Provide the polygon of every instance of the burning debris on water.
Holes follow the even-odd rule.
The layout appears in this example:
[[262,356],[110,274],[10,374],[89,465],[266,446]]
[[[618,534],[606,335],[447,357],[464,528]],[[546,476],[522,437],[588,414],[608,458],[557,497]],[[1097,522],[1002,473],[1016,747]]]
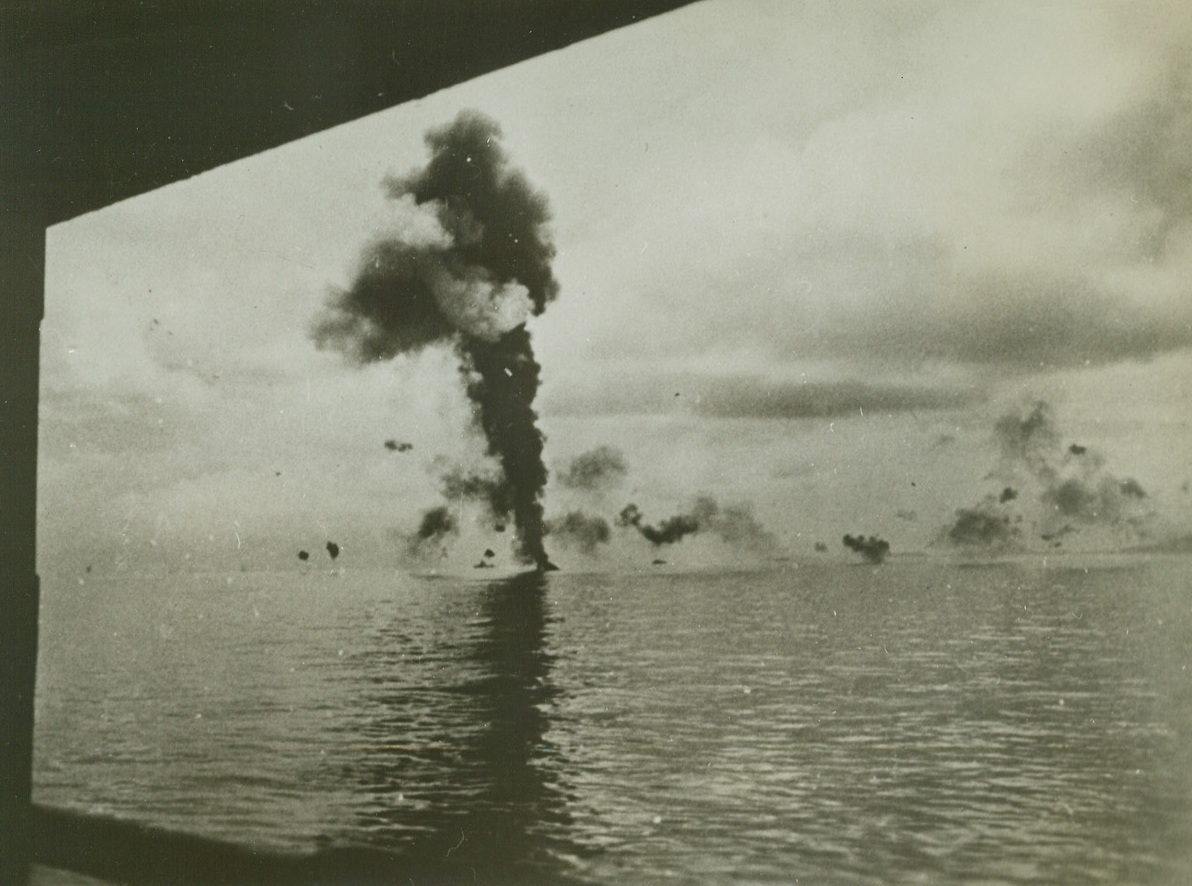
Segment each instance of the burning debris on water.
[[544,569],[551,567],[544,546],[542,495],[547,474],[542,457],[544,441],[533,406],[539,385],[540,368],[535,359],[526,320],[542,313],[559,290],[550,265],[556,251],[547,232],[549,213],[545,197],[531,186],[522,173],[509,168],[496,122],[474,112],[462,112],[451,125],[430,131],[425,138],[432,155],[425,168],[387,182],[389,195],[409,222],[402,234],[377,240],[365,251],[356,277],[346,290],[335,293],[312,331],[318,347],[338,350],[359,365],[416,353],[434,345],[452,345],[459,359],[461,380],[474,409],[474,419],[499,470],[487,495],[495,517],[512,516],[520,559]]

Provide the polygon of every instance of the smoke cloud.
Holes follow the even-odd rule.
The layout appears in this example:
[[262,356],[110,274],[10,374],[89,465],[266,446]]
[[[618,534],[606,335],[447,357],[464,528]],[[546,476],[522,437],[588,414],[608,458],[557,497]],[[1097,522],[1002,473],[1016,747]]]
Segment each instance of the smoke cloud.
[[494,515],[513,515],[519,558],[542,569],[552,568],[543,545],[542,494],[547,474],[542,458],[544,440],[533,405],[539,386],[540,365],[535,361],[526,320],[542,313],[559,291],[550,266],[555,252],[546,227],[550,217],[545,197],[532,187],[521,172],[509,168],[496,122],[474,112],[462,112],[451,125],[430,131],[425,139],[432,156],[423,170],[386,181],[389,195],[407,217],[399,233],[378,240],[366,249],[351,287],[335,293],[311,333],[318,347],[337,350],[357,364],[390,359],[444,343],[455,346],[465,390],[474,407],[474,420],[500,470],[486,494]]
[[410,556],[423,559],[432,554],[442,554],[444,543],[449,536],[458,535],[458,524],[450,510],[444,506],[438,506],[424,512],[417,530],[407,540],[407,552]]
[[487,515],[494,527],[503,527],[502,514],[507,513],[505,489],[499,467],[494,466],[488,471],[469,470],[459,465],[447,466],[444,460],[436,459],[435,465],[441,467],[440,482],[441,495],[448,503],[463,500],[482,504],[487,511]]
[[618,448],[607,446],[599,446],[574,458],[565,470],[558,473],[558,481],[567,488],[595,492],[601,491],[620,484],[627,476],[628,470],[623,452]]
[[677,514],[655,525],[646,522],[643,514],[636,504],[630,503],[619,513],[616,523],[619,527],[635,529],[640,535],[657,547],[677,543],[687,536],[702,531],[712,532],[729,544],[763,550],[775,547],[774,539],[756,519],[747,506],[739,505],[722,508],[711,496],[700,496],[689,511]]
[[589,515],[579,509],[567,512],[564,516],[550,520],[547,524],[547,531],[550,536],[558,540],[564,546],[573,548],[587,555],[594,555],[600,545],[609,543],[611,535],[609,523],[602,517]]
[[879,564],[884,561],[890,550],[890,544],[884,540],[872,535],[868,537],[845,534],[842,540],[844,546],[860,554],[869,562]]
[[954,523],[947,529],[946,538],[952,544],[962,546],[992,548],[1006,546],[1020,536],[1019,527],[1011,523],[1011,517],[996,506],[1004,502],[996,502],[990,497],[974,507],[959,509],[956,513]]
[[1006,549],[1025,542],[1027,529],[1055,547],[1064,536],[1090,529],[1110,530],[1136,540],[1145,536],[1152,513],[1145,504],[1147,493],[1134,478],[1120,479],[1105,469],[1104,458],[1088,446],[1074,443],[1064,445],[1050,405],[1038,400],[1024,409],[1006,413],[995,422],[992,435],[1000,450],[997,463],[986,479],[1008,484],[997,494],[990,492],[975,506],[958,510],[951,525],[941,533],[947,543],[970,549]]

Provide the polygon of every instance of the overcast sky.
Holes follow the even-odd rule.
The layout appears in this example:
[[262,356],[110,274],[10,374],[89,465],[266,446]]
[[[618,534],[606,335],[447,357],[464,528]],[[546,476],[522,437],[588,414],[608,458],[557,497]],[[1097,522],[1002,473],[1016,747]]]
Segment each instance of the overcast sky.
[[[382,185],[426,162],[425,131],[474,108],[499,122],[509,156],[550,199],[560,296],[531,326],[544,380],[538,403],[552,469],[602,443],[623,449],[630,473],[617,496],[661,517],[702,493],[753,505],[759,518],[796,553],[845,531],[880,532],[905,549],[925,546],[956,509],[980,497],[994,455],[990,429],[1000,413],[1035,398],[1048,399],[1066,436],[1097,448],[1117,474],[1137,477],[1173,525],[1187,525],[1192,457],[1192,8],[1182,3],[703,3],[612,33],[50,229],[42,365],[39,546],[41,568],[289,563],[295,550],[335,538],[360,562],[388,566],[394,541],[437,496],[431,460],[475,458],[453,354],[434,350],[361,369],[315,347],[309,331],[332,292],[348,285],[366,243],[417,221]],[[547,488],[547,514],[573,504],[556,485]],[[409,453],[384,448],[387,438],[413,443]]]

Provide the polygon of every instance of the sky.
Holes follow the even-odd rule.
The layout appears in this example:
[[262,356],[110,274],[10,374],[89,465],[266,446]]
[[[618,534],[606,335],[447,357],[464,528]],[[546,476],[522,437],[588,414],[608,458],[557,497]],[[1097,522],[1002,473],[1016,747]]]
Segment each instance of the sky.
[[1105,476],[1134,478],[1148,493],[1152,534],[1192,532],[1192,389],[1192,9],[1181,3],[720,2],[707,0],[63,223],[49,231],[40,379],[39,569],[278,568],[335,538],[349,563],[388,567],[424,509],[438,503],[441,466],[480,461],[454,353],[438,347],[361,367],[316,344],[311,331],[334,293],[349,287],[365,248],[381,236],[419,236],[420,217],[384,186],[428,161],[424,134],[470,108],[498,122],[507,155],[549,202],[559,297],[528,323],[543,379],[536,406],[553,474],[598,445],[622,451],[627,475],[594,499],[554,481],[544,493],[547,517],[579,506],[611,517],[630,500],[653,520],[684,510],[700,494],[749,508],[785,550],[799,557],[846,532],[883,535],[897,551],[931,549],[954,516],[997,485],[998,417],[1046,400],[1062,440],[1093,449]]

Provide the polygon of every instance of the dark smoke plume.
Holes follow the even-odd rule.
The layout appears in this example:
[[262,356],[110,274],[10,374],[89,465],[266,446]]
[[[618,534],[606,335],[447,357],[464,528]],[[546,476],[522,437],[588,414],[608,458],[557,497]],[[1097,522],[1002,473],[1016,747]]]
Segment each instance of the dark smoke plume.
[[589,556],[595,553],[599,545],[608,543],[611,536],[610,526],[604,518],[587,514],[579,510],[573,510],[558,518],[551,519],[547,524],[547,531],[550,536],[558,540],[562,545],[574,548]]
[[559,472],[558,477],[561,484],[569,488],[595,492],[615,486],[624,480],[628,472],[624,455],[620,449],[607,446],[600,446],[575,457],[565,470]]
[[387,182],[389,196],[405,208],[410,224],[403,234],[379,240],[366,250],[353,284],[335,295],[312,332],[319,347],[337,349],[359,364],[420,352],[430,345],[452,344],[460,359],[461,373],[477,424],[501,470],[488,496],[494,515],[512,515],[518,534],[518,554],[543,570],[550,565],[543,544],[542,493],[547,476],[542,460],[543,438],[532,406],[539,387],[539,371],[525,323],[529,316],[540,314],[559,291],[550,266],[555,252],[547,231],[549,216],[546,199],[518,171],[509,169],[496,123],[474,112],[464,112],[449,126],[431,131],[425,138],[432,156],[424,169]]
[[448,507],[438,506],[424,512],[417,530],[407,540],[407,553],[415,557],[424,557],[433,552],[442,552],[442,544],[448,536],[458,534],[458,524]]
[[689,511],[672,516],[656,525],[647,523],[637,505],[630,503],[618,514],[617,525],[621,527],[631,527],[656,546],[678,543],[686,536],[702,531],[711,531],[730,544],[751,547],[759,551],[774,547],[774,540],[745,506],[734,506],[723,508],[710,496],[700,496]]
[[326,544],[326,549],[330,557],[334,561],[339,555],[340,551],[340,547],[335,541],[328,541]]
[[631,503],[620,512],[617,519],[617,526],[635,528],[642,536],[656,546],[675,543],[687,535],[698,531],[701,527],[698,518],[694,515],[680,514],[665,520],[657,526],[645,523],[643,515],[638,507]]
[[862,555],[867,561],[877,564],[882,563],[890,550],[890,544],[886,541],[875,536],[864,537],[845,534],[842,540],[846,547]]
[[1006,545],[1019,536],[1019,528],[1011,522],[1010,516],[1001,512],[988,500],[973,508],[966,508],[957,510],[954,523],[947,530],[947,539],[950,543],[961,546],[998,547]]

